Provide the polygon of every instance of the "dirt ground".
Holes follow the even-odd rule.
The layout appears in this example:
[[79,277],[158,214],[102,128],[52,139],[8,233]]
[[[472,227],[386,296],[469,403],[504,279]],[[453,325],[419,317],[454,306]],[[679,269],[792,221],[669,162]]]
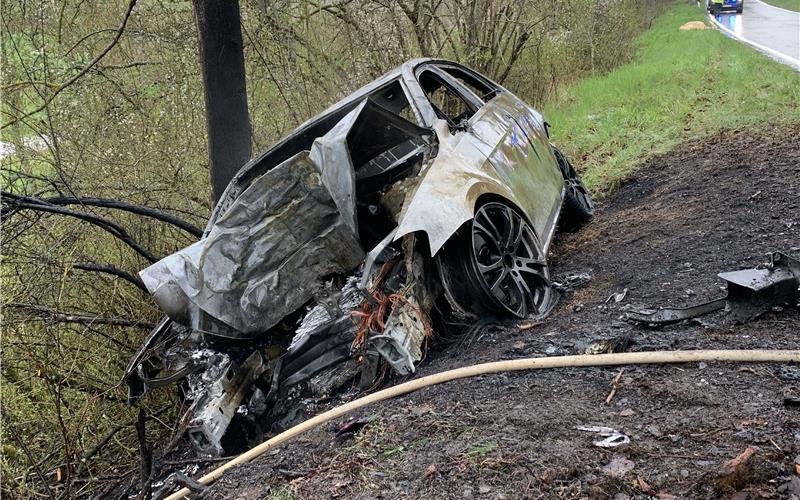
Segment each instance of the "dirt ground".
[[[211,498],[648,498],[786,498],[800,494],[800,478],[795,474],[800,458],[800,408],[784,406],[784,395],[800,396],[800,367],[764,364],[696,363],[684,365],[641,366],[624,368],[614,398],[605,403],[619,368],[567,369],[486,376],[437,386],[371,407],[352,418],[370,422],[358,433],[336,437],[333,425],[321,428],[226,474],[208,493]],[[648,329],[621,321],[625,309],[664,305],[687,305],[722,295],[719,272],[758,266],[770,251],[781,250],[800,258],[800,126],[749,131],[729,131],[703,141],[687,144],[648,162],[611,197],[600,203],[595,219],[579,232],[559,236],[549,256],[557,279],[588,272],[590,281],[566,293],[550,317],[541,326],[521,331],[517,325],[485,325],[455,344],[435,348],[417,373],[425,375],[475,363],[513,358],[583,353],[598,340],[610,340],[619,350],[636,351],[717,348],[800,349],[800,313],[793,309],[775,311],[745,325],[727,324],[724,313],[660,329]],[[630,437],[630,443],[612,449],[595,446],[597,434],[575,429],[585,425],[608,426]],[[724,464],[752,446],[756,453],[732,475],[721,472]],[[606,303],[609,296],[627,289],[624,300]]]

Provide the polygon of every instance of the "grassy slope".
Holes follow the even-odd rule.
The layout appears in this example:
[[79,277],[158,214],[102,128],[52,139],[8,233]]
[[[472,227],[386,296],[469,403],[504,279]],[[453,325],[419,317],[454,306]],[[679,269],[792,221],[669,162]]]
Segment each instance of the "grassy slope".
[[769,123],[800,122],[800,74],[713,30],[682,31],[678,28],[688,21],[705,19],[702,9],[681,5],[674,7],[657,19],[652,28],[640,36],[635,60],[607,74],[586,79],[572,87],[544,109],[552,128],[554,139],[573,158],[588,185],[598,194],[612,189],[645,158],[666,151],[679,142],[724,130]]
[[766,3],[779,7],[796,11],[800,11],[800,0],[762,0]]

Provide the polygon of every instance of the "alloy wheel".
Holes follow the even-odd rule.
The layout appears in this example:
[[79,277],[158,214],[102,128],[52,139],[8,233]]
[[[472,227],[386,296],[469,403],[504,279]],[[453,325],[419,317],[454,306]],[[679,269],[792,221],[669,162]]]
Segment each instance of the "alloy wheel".
[[547,265],[538,240],[528,222],[514,209],[504,204],[493,202],[482,205],[477,211],[471,225],[472,259],[473,268],[482,288],[493,304],[494,308],[520,318],[544,314],[551,304],[552,293]]

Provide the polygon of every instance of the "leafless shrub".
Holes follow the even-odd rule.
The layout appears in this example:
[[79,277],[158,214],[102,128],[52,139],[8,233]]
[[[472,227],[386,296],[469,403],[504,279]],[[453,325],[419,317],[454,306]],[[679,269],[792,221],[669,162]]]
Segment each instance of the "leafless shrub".
[[[127,395],[119,380],[129,358],[159,314],[142,288],[136,273],[150,262],[194,241],[210,210],[205,133],[195,27],[190,3],[76,0],[55,3],[14,0],[2,2],[2,190],[0,279],[2,283],[2,359],[0,393],[2,400],[2,493],[7,496],[37,497],[97,495],[123,480],[136,478],[135,412],[124,404]],[[254,148],[258,152],[316,112],[409,57],[448,57],[479,69],[531,101],[541,104],[561,86],[591,72],[607,71],[631,54],[633,37],[648,24],[655,12],[655,1],[632,0],[252,0],[241,4]],[[178,412],[174,394],[162,392],[144,402],[148,414],[161,413],[151,421],[152,432],[169,434]]]

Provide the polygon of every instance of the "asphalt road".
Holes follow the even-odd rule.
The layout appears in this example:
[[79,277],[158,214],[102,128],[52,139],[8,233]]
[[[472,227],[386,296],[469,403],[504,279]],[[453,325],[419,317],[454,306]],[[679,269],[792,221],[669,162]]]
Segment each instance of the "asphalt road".
[[774,7],[759,0],[745,0],[743,14],[724,13],[715,17],[716,21],[732,33],[768,53],[777,58],[789,59],[787,62],[800,69],[800,13]]

